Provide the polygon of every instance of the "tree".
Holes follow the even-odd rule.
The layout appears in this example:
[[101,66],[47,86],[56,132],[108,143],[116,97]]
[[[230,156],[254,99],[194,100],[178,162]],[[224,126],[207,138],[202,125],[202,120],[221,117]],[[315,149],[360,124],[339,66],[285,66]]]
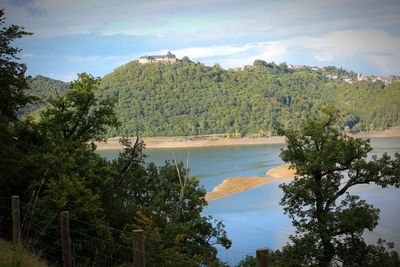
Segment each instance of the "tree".
[[[18,58],[18,54],[21,50],[11,45],[14,40],[30,34],[24,31],[22,27],[15,25],[4,27],[5,22],[4,11],[2,8],[0,11],[0,99],[0,188],[4,189],[0,191],[0,197],[3,190],[9,189],[10,185],[5,183],[5,179],[10,179],[13,183],[19,180],[21,176],[20,169],[20,164],[24,157],[19,148],[21,141],[15,136],[15,127],[17,123],[17,114],[18,110],[26,105],[31,99],[27,94],[28,84],[25,75],[26,65],[17,62]],[[8,190],[7,193],[13,193]]]
[[[278,126],[278,134],[287,136],[287,148],[281,150],[281,158],[286,162],[290,163],[290,167],[295,169],[297,174],[293,182],[281,185],[284,195],[281,201],[285,211],[292,220],[292,224],[296,229],[296,234],[290,237],[293,242],[282,250],[288,255],[299,257],[306,263],[322,266],[328,266],[334,260],[342,261],[346,265],[353,265],[364,266],[366,255],[380,250],[372,245],[366,245],[362,235],[365,229],[371,230],[376,227],[379,217],[379,210],[358,197],[349,193],[349,189],[357,185],[373,183],[381,187],[394,186],[398,188],[400,184],[400,153],[396,153],[393,160],[385,153],[380,159],[375,156],[368,162],[367,155],[372,149],[368,140],[355,139],[340,132],[335,125],[337,118],[335,110],[328,107],[318,120],[307,120],[302,126],[300,131],[288,130]],[[389,255],[398,260],[398,254]],[[370,257],[372,262],[375,257]]]
[[230,247],[231,241],[227,238],[227,234],[222,223],[209,217],[202,216],[203,208],[208,204],[205,200],[205,190],[201,187],[197,179],[188,175],[189,170],[183,166],[182,162],[173,164],[167,161],[163,166],[158,167],[152,163],[145,166],[143,153],[144,143],[138,137],[133,144],[126,139],[121,139],[121,144],[125,147],[118,158],[113,163],[119,171],[112,188],[114,210],[119,210],[118,214],[112,214],[111,222],[113,227],[120,228],[124,227],[130,229],[143,229],[146,234],[146,264],[157,266],[224,266],[217,257],[217,251],[214,245],[218,244],[226,248]]
[[[58,221],[53,219],[63,210],[69,210],[71,219],[78,219],[89,223],[93,227],[82,230],[76,238],[76,253],[85,261],[94,259],[87,259],[89,243],[86,236],[95,237],[107,241],[111,241],[111,235],[108,229],[108,221],[105,215],[112,192],[108,191],[116,173],[108,161],[100,157],[95,151],[95,146],[92,141],[102,139],[107,127],[117,126],[117,120],[113,111],[113,99],[107,99],[99,100],[95,95],[99,79],[84,73],[78,75],[78,79],[70,84],[70,89],[63,95],[49,101],[49,105],[42,113],[38,122],[23,121],[24,125],[19,131],[17,136],[23,137],[23,145],[21,149],[25,156],[25,160],[22,165],[22,178],[15,183],[11,176],[3,180],[6,186],[12,185],[11,192],[20,196],[22,202],[29,203],[35,213],[30,222],[31,227],[57,232],[58,226]],[[43,248],[44,253],[55,253],[50,248]],[[103,262],[95,262],[99,265],[103,265]]]
[[[26,81],[24,76],[25,66],[11,61],[19,50],[8,45],[14,38],[18,38],[25,34],[17,25],[1,31],[1,75],[0,140],[0,197],[9,198],[11,194],[19,195],[24,208],[24,225],[26,229],[40,229],[38,236],[24,235],[24,242],[32,241],[33,246],[46,242],[46,247],[37,247],[43,254],[49,256],[57,264],[59,256],[54,248],[57,244],[48,244],[45,233],[57,233],[59,211],[69,210],[71,222],[83,221],[85,226],[75,233],[73,250],[78,265],[109,266],[106,257],[98,257],[99,253],[104,252],[114,256],[111,265],[116,265],[119,256],[131,256],[131,250],[120,250],[119,245],[131,246],[131,229],[140,227],[146,231],[147,246],[157,252],[161,251],[159,255],[148,254],[149,262],[153,261],[158,266],[222,266],[213,244],[220,244],[226,247],[230,246],[223,224],[201,214],[206,203],[204,189],[200,187],[197,179],[185,175],[183,184],[180,174],[188,174],[188,170],[180,163],[158,167],[153,164],[146,165],[143,152],[144,146],[143,141],[137,139],[133,145],[126,140],[122,140],[122,144],[125,148],[117,161],[110,162],[96,154],[94,140],[103,140],[107,130],[119,125],[113,110],[115,99],[107,97],[99,99],[97,91],[100,80],[84,73],[78,75],[78,79],[69,84],[69,89],[61,96],[56,93],[55,97],[49,101],[49,105],[41,113],[39,121],[32,121],[29,117],[19,119],[17,112],[29,99],[24,92]],[[93,256],[93,239],[102,241],[96,248]],[[7,231],[11,225],[5,225],[0,231]],[[108,226],[115,227],[113,232]],[[5,14],[1,11],[0,18]]]
[[8,27],[3,26],[5,23],[4,10],[1,8],[0,13],[0,38],[0,116],[1,120],[16,120],[17,116],[16,111],[27,104],[30,100],[30,98],[26,93],[26,91],[29,87],[25,75],[26,65],[21,63],[15,62],[19,59],[17,55],[22,50],[10,45],[16,39],[22,38],[24,36],[31,35],[31,33],[24,31],[24,28],[16,25],[12,25]]
[[101,100],[95,96],[95,92],[98,88],[100,78],[95,78],[90,75],[85,73],[78,74],[78,80],[70,83],[70,89],[63,97],[59,97],[50,101],[51,107],[43,112],[41,116],[40,124],[46,135],[53,139],[53,141],[72,142],[77,141],[81,143],[96,140],[104,140],[107,127],[115,127],[119,125],[113,110],[115,99],[108,97]]

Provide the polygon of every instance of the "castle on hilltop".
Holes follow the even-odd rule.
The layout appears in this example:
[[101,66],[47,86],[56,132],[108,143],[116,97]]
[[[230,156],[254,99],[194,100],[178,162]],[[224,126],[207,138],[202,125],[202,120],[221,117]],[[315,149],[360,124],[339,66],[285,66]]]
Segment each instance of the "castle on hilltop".
[[143,64],[152,63],[174,63],[177,61],[176,56],[169,51],[166,55],[159,55],[143,56],[139,57],[139,63]]

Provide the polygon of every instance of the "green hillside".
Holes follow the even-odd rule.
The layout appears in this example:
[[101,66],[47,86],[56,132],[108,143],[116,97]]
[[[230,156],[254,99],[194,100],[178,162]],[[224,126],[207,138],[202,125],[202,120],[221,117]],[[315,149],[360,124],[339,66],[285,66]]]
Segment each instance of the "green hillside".
[[28,82],[30,86],[30,94],[38,97],[35,102],[26,106],[21,112],[25,114],[28,113],[35,117],[38,115],[38,114],[51,98],[57,98],[57,96],[62,96],[69,87],[68,83],[57,80],[52,79],[44,76],[39,75],[33,78],[28,78]]
[[[103,78],[100,94],[104,96],[113,96],[119,99],[115,110],[123,125],[117,130],[110,130],[109,135],[127,135],[139,132],[146,136],[163,136],[192,135],[218,133],[228,133],[236,136],[269,134],[277,121],[289,126],[298,127],[303,119],[327,104],[334,104],[340,111],[347,130],[352,129],[356,131],[390,127],[400,125],[400,83],[396,82],[386,86],[381,82],[358,82],[351,84],[342,81],[340,77],[355,77],[355,73],[349,72],[333,67],[315,71],[308,67],[297,70],[290,70],[285,63],[278,65],[258,60],[251,66],[242,70],[224,70],[218,64],[211,67],[192,62],[186,58],[175,64],[140,64],[134,61],[122,66]],[[338,75],[338,79],[332,80],[325,78],[328,73]]]
[[[98,94],[102,97],[117,97],[116,111],[122,126],[117,129],[109,129],[108,136],[138,134],[146,136],[163,136],[198,135],[218,133],[227,133],[233,136],[263,136],[271,133],[275,124],[279,122],[285,125],[297,128],[306,117],[316,113],[325,104],[334,104],[339,110],[343,120],[343,129],[356,131],[386,128],[400,125],[400,81],[386,85],[380,81],[368,81],[348,83],[341,80],[345,77],[355,78],[357,74],[334,67],[314,70],[308,66],[297,70],[289,69],[285,63],[278,65],[259,60],[255,61],[253,65],[240,70],[224,70],[217,63],[212,68],[185,58],[174,64],[139,64],[136,60],[118,68],[103,78]],[[44,102],[38,102],[27,111],[33,111],[42,105],[49,96],[54,96],[56,91],[63,93],[69,85],[40,76],[30,80],[33,93],[45,99]],[[337,74],[337,79],[326,79],[327,74]]]

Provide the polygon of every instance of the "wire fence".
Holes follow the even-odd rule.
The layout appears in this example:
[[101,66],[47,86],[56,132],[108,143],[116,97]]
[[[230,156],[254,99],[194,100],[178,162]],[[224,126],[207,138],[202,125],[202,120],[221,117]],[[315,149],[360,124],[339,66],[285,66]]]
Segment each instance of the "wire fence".
[[[68,233],[70,241],[70,256],[71,266],[132,266],[135,261],[134,233],[129,229],[120,230],[98,224],[94,224],[71,217],[68,221]],[[210,263],[217,256],[229,266],[235,266],[248,255],[256,255],[247,251],[230,250],[222,247],[217,247],[200,245],[194,240],[166,240],[156,235],[148,235],[144,234],[144,246],[146,266],[208,266],[201,263]],[[34,202],[26,203],[19,202],[19,220],[20,228],[18,241],[25,249],[38,255],[54,266],[63,266],[63,250],[60,226],[61,214],[36,208]],[[13,215],[14,209],[10,198],[0,198],[0,238],[7,240],[15,240],[13,233]]]
[[[286,266],[304,266],[304,262],[275,253],[268,255],[268,249],[253,251],[226,249],[222,246],[200,245],[193,240],[178,240],[174,239],[166,240],[157,235],[143,234],[127,229],[120,230],[103,225],[91,223],[74,218],[68,218],[67,229],[69,243],[68,254],[63,246],[65,241],[60,233],[63,231],[62,214],[36,208],[34,203],[28,203],[19,202],[19,218],[20,230],[19,235],[15,237],[15,208],[12,204],[11,198],[0,198],[0,238],[20,243],[25,249],[38,255],[48,262],[50,266],[81,266],[88,267],[95,266],[114,267],[136,266],[141,267],[145,265],[149,267],[168,266],[222,266],[214,259],[218,258],[227,266],[237,266],[241,260],[251,257],[258,262],[261,257],[265,264],[259,266],[274,266],[274,262],[279,263],[285,262]],[[343,266],[339,260],[334,260],[325,266]],[[70,264],[64,265],[68,255]],[[315,265],[322,263],[315,259]]]
[[7,240],[11,240],[12,238],[12,229],[11,208],[11,198],[0,198],[0,237]]

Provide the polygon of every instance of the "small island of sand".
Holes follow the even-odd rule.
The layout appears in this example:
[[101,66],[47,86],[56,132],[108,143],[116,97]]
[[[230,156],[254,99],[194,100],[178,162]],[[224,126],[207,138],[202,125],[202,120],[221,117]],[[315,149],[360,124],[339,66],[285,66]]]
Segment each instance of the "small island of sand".
[[219,199],[241,192],[248,190],[273,180],[273,178],[255,177],[244,177],[238,176],[240,177],[233,177],[225,179],[222,183],[214,187],[212,191],[207,193],[205,198],[207,201],[211,201]]
[[266,172],[266,175],[277,179],[292,178],[294,177],[296,173],[294,169],[290,169],[289,166],[290,165],[285,164],[280,166],[272,168]]
[[292,169],[289,169],[289,165],[283,165],[270,169],[266,174],[272,178],[253,176],[255,177],[233,177],[225,179],[222,183],[214,187],[212,191],[207,193],[205,198],[207,201],[211,201],[219,199],[242,192],[256,187],[268,182],[274,181],[280,179],[290,178],[294,178],[296,172]]

